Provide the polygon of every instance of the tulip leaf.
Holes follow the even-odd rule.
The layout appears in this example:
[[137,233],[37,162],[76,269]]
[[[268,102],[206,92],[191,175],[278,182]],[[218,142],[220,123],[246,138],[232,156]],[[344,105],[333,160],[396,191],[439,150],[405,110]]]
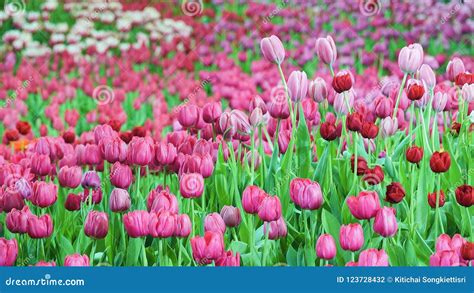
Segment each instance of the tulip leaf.
[[[298,176],[301,178],[308,178],[310,170],[311,164],[311,142],[307,124],[305,120],[304,113],[301,104],[299,103],[300,119],[296,133],[296,142],[297,140],[296,149],[296,154],[298,162]],[[288,150],[291,151],[291,149]]]
[[138,262],[143,244],[143,240],[140,238],[130,238],[128,245],[126,259],[126,266],[134,266],[139,264]]

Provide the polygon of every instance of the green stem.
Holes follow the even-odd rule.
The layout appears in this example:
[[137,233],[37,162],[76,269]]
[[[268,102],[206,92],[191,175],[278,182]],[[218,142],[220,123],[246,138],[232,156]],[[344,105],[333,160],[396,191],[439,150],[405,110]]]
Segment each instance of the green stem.
[[394,114],[393,112],[392,118],[395,118],[397,114],[400,100],[404,87],[406,82],[407,76],[409,74],[405,73],[404,74],[401,85],[400,86],[396,102],[394,109]]

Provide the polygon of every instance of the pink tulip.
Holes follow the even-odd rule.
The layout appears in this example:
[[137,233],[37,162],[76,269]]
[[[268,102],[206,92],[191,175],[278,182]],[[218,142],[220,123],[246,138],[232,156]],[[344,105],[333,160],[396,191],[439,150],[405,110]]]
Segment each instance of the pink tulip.
[[204,229],[205,231],[209,231],[221,233],[225,233],[226,227],[225,223],[221,216],[217,213],[211,213],[206,216],[204,222]]
[[131,204],[131,201],[130,196],[127,190],[118,188],[114,188],[111,193],[110,195],[109,202],[109,206],[112,212],[122,212],[126,211],[130,208]]
[[28,222],[28,218],[33,214],[30,211],[28,206],[24,206],[21,210],[13,209],[8,213],[5,220],[8,230],[13,233],[18,233],[22,234],[27,233]]
[[171,213],[176,214],[178,213],[178,202],[176,196],[170,193],[168,188],[163,190],[155,189],[150,192],[147,199],[147,207],[148,211],[152,211],[157,212],[161,210],[165,210]]
[[33,186],[33,194],[30,200],[34,205],[44,208],[52,205],[56,202],[57,198],[57,186],[53,183],[49,183],[42,181],[36,181]]
[[73,267],[79,267],[86,266],[90,266],[90,263],[89,258],[86,254],[82,255],[76,253],[76,254],[69,255],[65,257],[64,264],[64,266]]
[[241,214],[239,208],[231,206],[224,206],[221,210],[220,215],[222,218],[224,222],[227,227],[234,227],[238,226],[241,222],[242,221]]
[[316,252],[318,257],[326,260],[330,260],[334,258],[336,255],[336,247],[334,239],[330,234],[322,234],[318,239],[316,245]]
[[175,237],[179,237],[184,238],[182,237],[187,237],[191,234],[192,224],[188,215],[186,214],[179,214],[181,215],[176,215],[175,227],[174,234]]
[[319,209],[323,203],[324,199],[323,200],[322,192],[320,186],[317,182],[308,179],[296,178],[291,181],[290,186],[290,197],[292,201],[303,209],[307,209],[312,210]]
[[193,257],[195,261],[199,264],[208,264],[215,260],[216,260],[223,256],[225,252],[224,249],[224,243],[223,234],[217,232],[207,231],[203,237],[197,236],[191,239],[191,244],[193,253]]
[[292,101],[297,102],[301,101],[302,99],[306,97],[307,92],[308,88],[308,82],[306,73],[301,71],[293,71],[290,75],[288,81],[288,92],[290,97]]
[[169,143],[165,143],[163,141],[162,143],[158,143],[155,147],[155,157],[157,162],[162,165],[171,165],[175,160],[177,156],[177,152],[176,148],[173,144]]
[[267,229],[269,229],[268,234],[268,238],[272,240],[285,237],[287,236],[287,226],[285,221],[283,217],[282,217],[278,219],[279,220],[264,223],[263,227],[264,229],[264,234],[268,233],[267,232]]
[[2,237],[1,239],[0,237],[0,266],[13,266],[15,263],[18,253],[18,245],[16,239],[8,240]]
[[275,196],[266,196],[262,201],[258,210],[258,215],[262,221],[264,221],[269,222],[278,220],[281,216],[281,205],[279,197]]
[[363,247],[364,241],[364,235],[363,230],[361,225],[357,223],[352,223],[354,224],[342,225],[340,229],[339,239],[340,243],[342,249],[352,251],[356,251]]
[[401,70],[406,73],[413,73],[419,69],[423,61],[424,56],[423,49],[420,44],[412,44],[403,48],[400,52],[398,58],[398,63]]
[[30,215],[28,218],[27,231],[28,235],[32,238],[38,239],[39,238],[45,238],[50,237],[53,231],[53,224],[51,216],[49,214],[45,214],[44,216],[38,217],[34,215]]
[[103,212],[94,211],[90,211],[87,216],[84,227],[84,231],[85,235],[92,238],[99,239],[105,238],[108,232],[109,226],[108,215]]
[[336,61],[337,57],[337,51],[335,43],[331,36],[327,36],[326,38],[318,38],[316,42],[316,51],[319,58],[322,62],[328,65],[331,65]]
[[82,176],[82,171],[80,167],[76,166],[71,167],[65,166],[60,169],[58,177],[60,185],[64,187],[73,188],[75,188],[79,186],[81,182]]
[[365,219],[369,219],[375,217],[376,213],[380,208],[380,202],[377,193],[372,191],[361,191],[358,196],[352,196],[347,199],[347,204],[352,215],[356,218],[360,220]]
[[101,186],[101,182],[100,178],[96,172],[94,171],[89,171],[85,172],[82,178],[81,184],[84,189],[96,189],[100,187]]
[[389,266],[389,260],[388,256],[384,250],[379,250],[371,248],[366,250],[362,251],[359,256],[358,266]]
[[146,211],[136,210],[138,211],[129,212],[123,216],[123,222],[125,229],[130,237],[135,238],[147,236],[149,233],[150,214]]
[[450,61],[449,61],[447,66],[446,69],[447,76],[450,81],[454,82],[456,77],[461,73],[464,73],[465,71],[465,67],[463,61],[457,57],[455,57]]
[[44,261],[40,261],[35,264],[36,267],[54,267],[56,266],[56,262],[54,261],[48,262]]
[[244,211],[250,214],[257,214],[259,210],[261,204],[264,198],[268,196],[263,190],[256,186],[248,186],[244,191],[242,197],[242,204]]
[[220,117],[222,113],[222,109],[220,104],[215,102],[211,102],[204,105],[202,109],[202,117],[205,123],[216,123]]
[[282,43],[278,37],[274,35],[271,36],[266,38],[262,39],[260,43],[260,47],[264,57],[270,62],[280,65],[283,61],[285,57],[285,50]]
[[179,109],[178,116],[178,120],[181,125],[185,128],[193,127],[197,125],[200,118],[200,110],[196,105],[192,104],[186,104]]
[[36,154],[36,153],[32,155],[31,160],[31,171],[36,175],[40,176],[44,176],[48,175],[52,168],[51,165],[51,161],[49,156],[48,155]]
[[110,163],[120,162],[124,162],[126,160],[128,147],[126,143],[118,137],[113,138],[106,138],[101,140],[99,144],[99,148],[104,159]]
[[119,162],[117,162],[112,165],[110,174],[109,176],[111,184],[116,187],[124,189],[128,189],[128,188],[131,184],[133,180],[133,176],[131,168],[127,165],[123,164]]
[[328,90],[326,84],[326,82],[321,77],[317,77],[317,78],[309,83],[308,88],[308,93],[310,97],[318,103],[320,103],[327,99],[328,95]]
[[374,231],[380,235],[384,237],[390,237],[395,235],[398,229],[398,226],[395,214],[396,213],[395,209],[388,207],[383,207],[378,210],[376,214],[373,226]]
[[154,154],[154,148],[152,139],[149,137],[134,137],[128,146],[128,150],[127,157],[128,162],[135,165],[143,166],[147,165],[152,161]]
[[427,88],[432,89],[435,87],[436,83],[436,79],[435,74],[430,66],[426,64],[422,64],[420,68],[420,77],[421,79],[424,83]]
[[175,232],[176,222],[176,216],[168,211],[162,210],[158,212],[154,212],[150,213],[149,231],[151,236],[157,238],[165,238],[173,236]]
[[224,252],[226,253],[215,261],[215,265],[218,266],[238,267],[240,266],[240,254],[237,252],[234,257],[232,250],[231,252],[230,250],[226,252]]
[[430,266],[460,266],[460,263],[461,264],[459,255],[453,250],[444,250],[442,251],[438,251],[434,253],[434,254],[430,256]]

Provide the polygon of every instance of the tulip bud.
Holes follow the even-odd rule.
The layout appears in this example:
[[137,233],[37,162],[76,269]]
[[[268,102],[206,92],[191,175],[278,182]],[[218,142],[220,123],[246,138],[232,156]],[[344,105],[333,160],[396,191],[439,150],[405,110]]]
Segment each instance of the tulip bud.
[[473,205],[474,203],[474,187],[466,184],[465,184],[456,188],[456,189],[455,193],[457,202],[461,205],[465,207],[469,207]]
[[360,220],[365,219],[369,219],[375,217],[376,213],[380,208],[380,204],[377,192],[369,191],[361,191],[358,196],[352,196],[347,199],[347,204],[352,215],[356,218]]
[[420,68],[420,77],[421,79],[424,83],[427,88],[432,89],[435,87],[436,83],[436,79],[435,74],[430,66],[426,64],[423,64]]
[[438,191],[431,193],[428,194],[428,203],[432,208],[436,208],[438,199],[439,196],[439,203],[438,207],[440,207],[444,206],[445,202],[445,195],[443,191],[442,190],[440,191],[438,193]]
[[288,92],[290,97],[292,101],[297,102],[301,101],[302,99],[306,97],[307,92],[308,88],[308,82],[306,73],[301,71],[293,71],[290,75],[288,81]]
[[239,208],[231,206],[224,206],[221,210],[220,214],[224,222],[227,227],[236,227],[240,224],[242,220]]
[[130,208],[131,204],[131,200],[129,194],[127,190],[118,188],[114,188],[111,193],[109,200],[109,206],[112,212],[122,212],[126,211]]
[[362,124],[364,120],[362,115],[361,114],[357,112],[353,112],[347,116],[346,125],[346,126],[350,131],[354,131],[358,132],[362,128]]
[[251,100],[249,108],[249,112],[253,112],[256,108],[260,108],[262,112],[262,114],[266,114],[267,112],[267,108],[266,104],[260,96],[257,95]]
[[449,153],[445,151],[435,151],[432,155],[430,159],[430,167],[433,172],[437,173],[441,173],[446,172],[449,168],[451,164],[451,159]]
[[341,136],[342,130],[342,124],[339,122],[337,125],[328,121],[325,122],[320,125],[320,131],[321,137],[327,141],[331,141]]
[[154,151],[153,140],[149,137],[135,137],[131,141],[128,146],[127,159],[129,163],[134,165],[145,166],[149,164],[152,160],[155,153]]
[[82,198],[80,195],[76,195],[71,193],[72,194],[68,194],[68,195],[65,202],[65,206],[66,210],[71,211],[77,211],[81,209],[81,206]]
[[379,209],[375,217],[373,228],[375,232],[384,237],[390,237],[395,235],[398,229],[397,221],[395,215],[395,209],[387,207],[382,207],[384,208]]
[[102,139],[99,143],[99,148],[104,159],[111,163],[120,162],[124,162],[127,157],[128,146],[123,140],[118,137],[112,138],[106,138]]
[[84,227],[84,231],[85,235],[92,238],[99,239],[105,238],[108,232],[109,224],[108,219],[108,215],[103,212],[94,211],[90,211],[87,216],[86,221]]
[[210,231],[220,233],[225,233],[226,227],[226,225],[220,214],[216,213],[211,213],[205,217],[204,226],[205,232]]
[[393,182],[387,186],[386,194],[386,198],[384,199],[388,202],[393,203],[398,203],[402,201],[405,196],[405,191],[403,187],[400,183],[396,182]]
[[334,41],[331,36],[327,36],[326,38],[318,38],[316,42],[316,51],[319,58],[322,62],[328,65],[331,65],[336,61],[337,57],[337,50]]
[[66,256],[64,262],[64,266],[71,267],[77,267],[90,266],[90,263],[89,258],[86,254],[82,255],[76,253],[76,254]]
[[257,214],[258,212],[263,199],[267,197],[267,194],[263,190],[256,186],[248,186],[244,191],[242,197],[242,206],[245,212],[249,213],[250,214]]
[[271,36],[266,38],[262,39],[260,43],[260,47],[264,57],[270,62],[280,65],[283,61],[285,57],[285,51],[282,43],[278,37],[274,35]]
[[158,143],[155,147],[155,157],[157,162],[162,165],[171,165],[175,160],[177,156],[177,152],[176,148],[173,144],[169,143],[165,143],[161,142],[163,143]]
[[446,93],[438,92],[434,95],[432,105],[433,109],[437,112],[441,112],[444,111],[445,108],[448,100],[448,97]]
[[419,69],[423,61],[424,55],[423,49],[420,44],[414,43],[416,44],[410,44],[409,46],[403,47],[399,54],[398,59],[398,63],[401,70],[405,73],[412,73]]
[[191,232],[192,226],[189,216],[186,214],[182,214],[180,215],[176,215],[176,219],[175,224],[176,224],[174,232],[174,236],[177,237],[187,237],[189,236]]
[[1,239],[0,237],[0,256],[2,256],[0,259],[0,266],[12,266],[15,264],[18,253],[18,247],[17,240],[15,239],[8,240],[2,237]]
[[390,117],[393,111],[393,101],[390,99],[382,96],[377,99],[375,103],[375,113],[378,118],[382,118],[383,119],[387,117]]
[[360,131],[361,135],[365,138],[370,139],[375,139],[378,134],[379,129],[377,125],[373,123],[369,122],[364,122]]
[[355,158],[354,155],[352,155],[350,161],[351,159],[351,168],[352,172],[356,171],[357,175],[359,176],[364,175],[368,168],[367,161],[362,157],[358,157],[357,160],[357,170],[355,170]]
[[321,77],[317,77],[317,78],[309,83],[308,88],[308,93],[310,97],[314,100],[319,103],[323,102],[328,96],[328,92],[327,88],[326,83]]
[[82,171],[80,167],[76,166],[71,167],[65,166],[64,166],[60,169],[58,177],[60,185],[64,187],[74,188],[78,187],[81,183],[82,175]]
[[381,133],[382,137],[386,138],[391,136],[395,134],[398,129],[398,122],[397,118],[393,118],[389,116],[388,116],[381,121]]
[[381,266],[389,266],[389,264],[388,260],[389,260],[388,256],[384,250],[379,250],[371,248],[366,250],[362,251],[359,256],[358,266],[366,267]]
[[147,200],[147,210],[157,212],[164,210],[171,212],[169,213],[177,214],[179,209],[178,204],[177,197],[170,193],[168,188],[164,189],[157,189],[150,191]]
[[128,189],[128,188],[131,184],[133,180],[133,176],[131,168],[127,165],[119,163],[121,162],[117,162],[112,165],[110,174],[109,176],[111,184],[116,187],[123,189]]
[[101,186],[101,182],[99,177],[97,173],[94,171],[88,171],[84,173],[81,184],[83,188],[88,189],[96,189],[100,187]]
[[467,103],[471,103],[474,102],[474,83],[472,84],[464,84],[462,88],[462,95],[464,99]]
[[185,198],[193,198],[200,197],[202,194],[204,190],[204,179],[202,175],[198,173],[189,173],[187,174],[183,174],[180,179],[180,191],[181,195]]
[[449,61],[447,66],[446,69],[447,76],[450,81],[454,82],[456,78],[460,73],[464,73],[465,71],[465,67],[463,61],[457,57],[456,57]]
[[340,228],[339,240],[342,249],[346,250],[353,251],[353,252],[359,250],[363,246],[364,242],[364,235],[363,230],[361,225],[357,223],[346,225],[342,225]]
[[211,102],[204,105],[202,109],[202,117],[205,123],[213,123],[217,122],[219,118],[222,113],[222,109],[219,103],[215,102]]
[[318,239],[316,245],[316,252],[318,257],[326,260],[330,260],[334,258],[336,255],[336,247],[334,239],[330,234],[322,234]]
[[36,153],[32,155],[31,160],[31,172],[38,176],[45,176],[49,174],[52,168],[51,165],[51,160],[49,156],[45,155],[37,154]]
[[271,222],[269,221],[274,221],[278,220],[281,216],[281,206],[280,199],[276,196],[266,196],[262,201],[258,210],[258,215],[262,221]]
[[410,162],[416,164],[420,162],[423,157],[423,149],[422,147],[412,146],[406,150],[406,159]]
[[253,127],[257,127],[261,125],[263,121],[263,113],[261,109],[260,108],[256,108],[251,112],[250,119],[250,123]]
[[123,222],[125,229],[130,237],[135,238],[147,236],[149,233],[150,214],[146,211],[137,210],[128,213],[123,216]]
[[22,198],[27,199],[29,199],[33,193],[33,191],[29,181],[22,177],[15,182],[15,190],[20,194]]

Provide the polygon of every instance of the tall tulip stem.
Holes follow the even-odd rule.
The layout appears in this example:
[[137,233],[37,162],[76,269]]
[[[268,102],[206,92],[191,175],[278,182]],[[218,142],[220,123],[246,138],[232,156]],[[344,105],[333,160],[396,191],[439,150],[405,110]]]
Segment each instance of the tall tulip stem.
[[397,97],[396,103],[394,108],[394,112],[393,113],[392,118],[395,118],[397,114],[400,100],[402,93],[403,92],[407,77],[408,73],[404,73],[404,74],[401,85],[400,86],[399,91]]

